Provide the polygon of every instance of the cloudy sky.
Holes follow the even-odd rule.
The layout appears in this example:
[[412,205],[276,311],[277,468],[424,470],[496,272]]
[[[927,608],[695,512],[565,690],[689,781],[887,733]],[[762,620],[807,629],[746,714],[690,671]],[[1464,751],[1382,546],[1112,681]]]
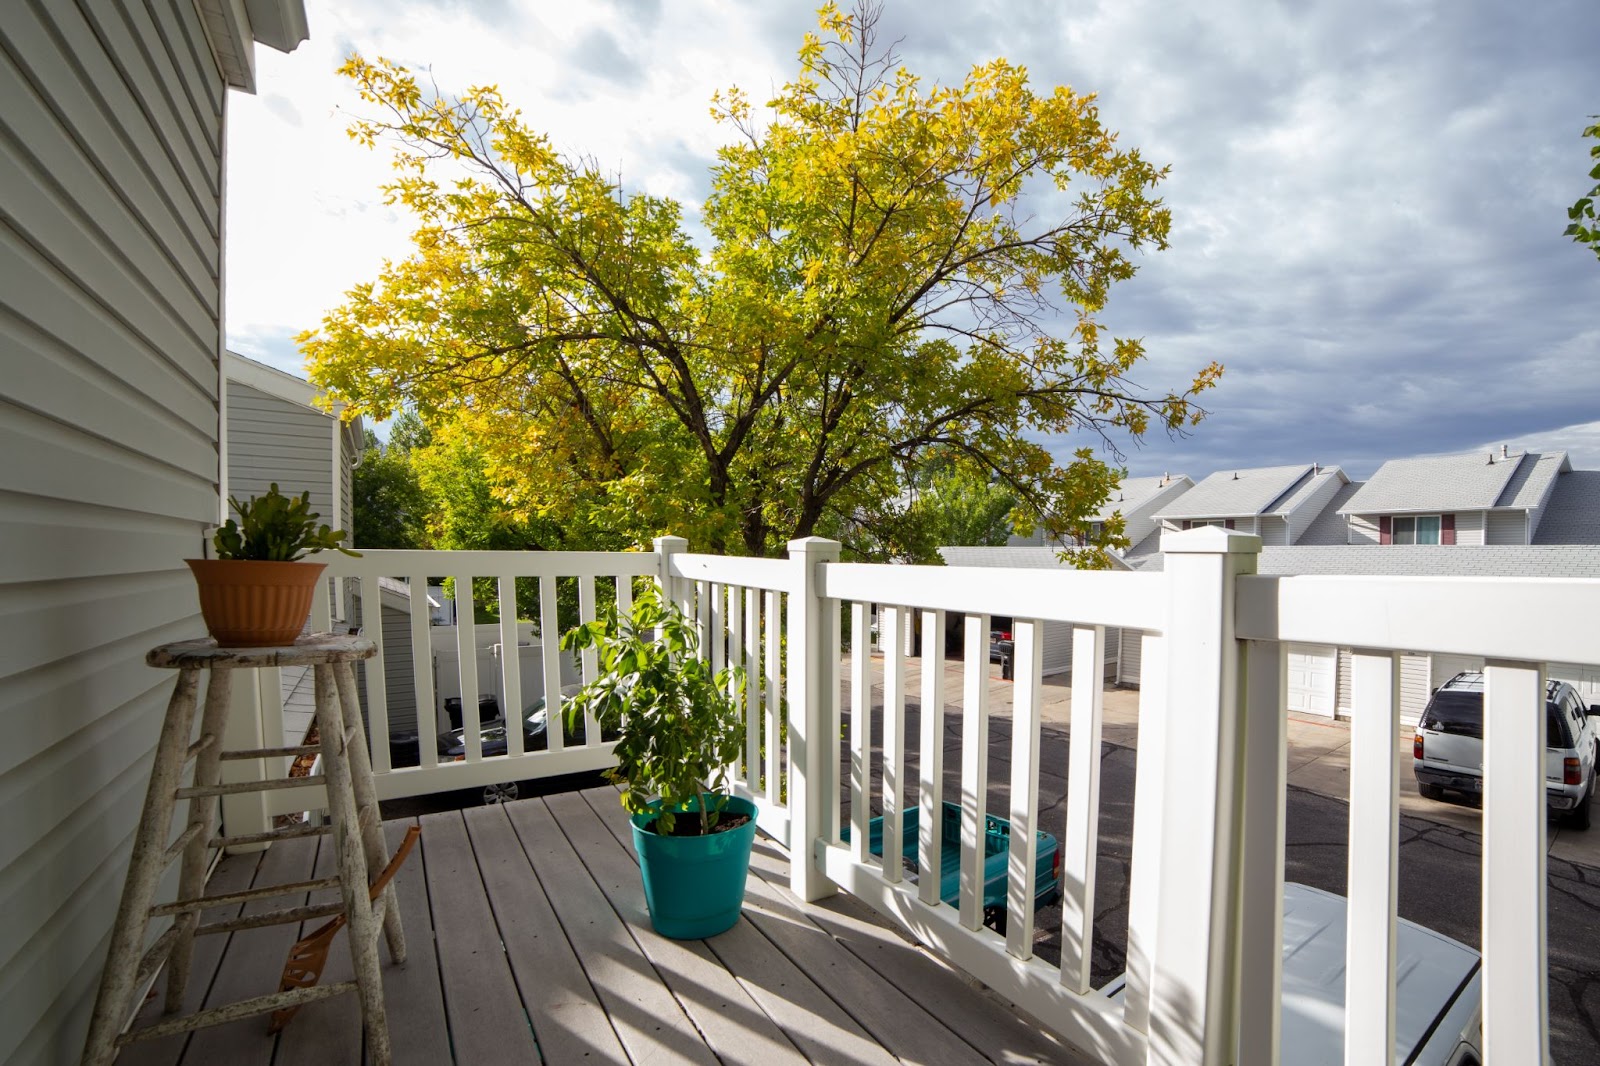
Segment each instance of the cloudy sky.
[[[1144,257],[1139,276],[1115,291],[1104,320],[1117,334],[1143,337],[1150,358],[1134,377],[1155,390],[1175,385],[1213,358],[1228,370],[1205,404],[1213,414],[1186,440],[1156,435],[1125,455],[1133,475],[1319,461],[1364,478],[1385,458],[1499,446],[1570,449],[1578,466],[1600,467],[1600,262],[1562,236],[1566,207],[1587,189],[1588,152],[1578,133],[1600,107],[1600,5],[1590,0],[1218,0],[1202,5],[1136,0],[1032,1],[887,0],[882,25],[908,67],[928,80],[956,82],[972,64],[1000,55],[1027,66],[1037,91],[1061,84],[1098,93],[1103,120],[1151,159],[1173,167],[1163,193],[1175,216],[1171,249]],[[697,214],[721,131],[707,113],[711,92],[736,83],[758,100],[790,76],[801,34],[814,24],[813,3],[628,0],[563,4],[514,0],[311,0],[311,39],[290,56],[260,50],[257,96],[230,100],[227,333],[234,350],[302,373],[292,338],[408,245],[408,220],[382,204],[376,188],[388,173],[386,155],[357,147],[344,131],[359,102],[333,69],[352,50],[428,67],[444,90],[493,82],[567,153],[593,156],[631,187],[679,198]]]

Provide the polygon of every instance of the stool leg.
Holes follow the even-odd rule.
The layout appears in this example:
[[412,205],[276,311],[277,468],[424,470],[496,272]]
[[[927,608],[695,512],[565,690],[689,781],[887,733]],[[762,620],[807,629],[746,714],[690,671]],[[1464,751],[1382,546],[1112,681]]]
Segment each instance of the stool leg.
[[314,667],[316,711],[342,894],[349,926],[348,941],[362,1009],[369,1061],[375,1066],[388,1066],[391,1059],[373,910],[369,896],[369,876],[359,833],[359,817],[352,786],[349,747],[345,740],[342,711],[338,708],[334,668],[320,663]]
[[165,867],[163,860],[194,716],[198,679],[198,669],[181,669],[158,740],[141,818],[136,831],[128,870],[81,1062],[86,1066],[107,1066],[116,1056],[115,1040],[131,1013],[134,985],[156,890]]
[[[209,673],[201,727],[202,740],[209,736],[211,741],[197,756],[193,780],[195,785],[212,785],[218,783],[223,730],[230,704],[233,671],[216,664]],[[178,899],[191,899],[201,896],[204,890],[208,845],[216,824],[217,797],[198,797],[188,800],[188,825],[198,828],[183,854]],[[175,918],[181,927],[168,964],[165,1011],[172,1014],[181,1008],[190,972],[195,931],[199,923],[200,911],[192,911]]]
[[[369,874],[375,875],[387,866],[389,860],[365,738],[352,665],[346,661],[334,667],[344,724],[347,732],[359,730],[357,741],[350,746],[350,766],[354,796],[359,813],[362,838]],[[403,964],[406,957],[406,947],[395,888],[392,881],[384,890],[384,928],[392,961]]]

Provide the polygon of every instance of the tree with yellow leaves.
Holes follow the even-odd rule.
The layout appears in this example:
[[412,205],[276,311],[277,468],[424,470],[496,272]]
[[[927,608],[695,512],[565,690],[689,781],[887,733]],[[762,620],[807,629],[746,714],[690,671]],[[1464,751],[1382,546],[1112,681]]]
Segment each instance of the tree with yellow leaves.
[[[315,380],[352,410],[380,418],[403,404],[475,441],[498,495],[521,516],[642,540],[678,532],[703,549],[772,556],[791,538],[850,530],[902,498],[918,465],[934,454],[1013,494],[1020,526],[1093,538],[1087,522],[1120,476],[1090,445],[1114,457],[1152,428],[1181,433],[1204,415],[1194,400],[1222,371],[1212,363],[1179,388],[1147,393],[1128,377],[1144,354],[1139,340],[1103,337],[1097,320],[1114,282],[1133,276],[1135,251],[1166,246],[1171,214],[1154,192],[1164,174],[1102,126],[1092,95],[1031,91],[1025,70],[1000,59],[974,67],[960,86],[925,86],[874,41],[875,8],[843,13],[829,3],[800,49],[797,75],[762,109],[736,88],[713,98],[712,115],[730,130],[702,216],[712,244],[702,252],[685,232],[678,202],[621,189],[592,163],[564,157],[491,87],[445,97],[390,61],[352,57],[342,69],[381,114],[354,122],[352,136],[392,147],[397,175],[385,192],[418,218],[413,254],[348,292],[346,302],[300,338]],[[1061,433],[1089,437],[1064,465],[1040,442]]]

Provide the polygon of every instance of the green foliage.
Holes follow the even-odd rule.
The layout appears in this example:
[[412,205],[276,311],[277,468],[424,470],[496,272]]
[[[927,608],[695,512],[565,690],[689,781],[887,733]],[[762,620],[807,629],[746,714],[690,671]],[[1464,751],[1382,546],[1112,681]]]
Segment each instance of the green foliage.
[[215,532],[213,543],[219,560],[296,561],[308,552],[334,549],[356,558],[360,553],[344,548],[339,542],[345,535],[344,531],[331,530],[327,524],[317,525],[318,513],[310,511],[310,495],[308,490],[296,498],[284,496],[273,482],[268,492],[242,504],[231,496],[229,503],[239,515],[238,521],[231,518]]
[[797,70],[761,111],[737,88],[713,99],[713,115],[728,133],[701,216],[712,246],[695,247],[677,201],[624,190],[590,161],[564,156],[491,87],[437,96],[398,63],[352,56],[343,68],[376,113],[352,123],[356,140],[392,149],[396,174],[385,193],[417,219],[411,256],[392,261],[299,339],[315,381],[362,413],[377,417],[411,406],[434,431],[471,444],[496,503],[544,539],[543,522],[575,544],[604,532],[635,546],[670,531],[708,550],[777,556],[789,539],[885,519],[929,454],[948,450],[1016,496],[1016,508],[1055,536],[1087,535],[1113,471],[1086,446],[1060,464],[1041,440],[1073,432],[1110,454],[1154,428],[1180,434],[1204,415],[1194,400],[1222,371],[1213,363],[1174,389],[1145,392],[1128,377],[1145,352],[1137,339],[1104,337],[1098,319],[1113,286],[1135,274],[1134,254],[1166,246],[1171,218],[1155,190],[1165,174],[1102,125],[1093,98],[1061,87],[1034,92],[1024,70],[1002,59],[975,66],[959,85],[925,85],[874,42],[875,9],[845,15],[829,4],[799,50]]
[[[1571,223],[1564,232],[1578,243],[1588,245],[1600,259],[1600,221],[1596,217],[1595,203],[1600,197],[1600,184],[1596,184],[1586,195],[1577,200],[1568,212]],[[1600,182],[1600,123],[1587,127],[1583,132],[1583,137],[1595,139],[1596,143],[1590,148],[1590,157],[1595,162],[1589,173],[1589,177]]]
[[928,467],[909,476],[911,488],[902,498],[898,507],[888,507],[839,532],[838,538],[852,555],[859,558],[890,558],[907,562],[938,565],[942,560],[937,550],[940,546],[967,545],[1004,546],[1011,531],[1018,495],[957,458],[939,455]]
[[[746,680],[742,667],[713,672],[707,662],[697,657],[697,633],[675,603],[664,602],[653,584],[641,590],[626,618],[612,608],[602,619],[569,630],[560,640],[563,650],[598,649],[599,675],[567,704],[568,726],[574,729],[586,713],[593,713],[604,735],[616,734],[617,767],[608,772],[611,780],[623,785],[622,804],[632,813],[646,813],[653,798],[661,799],[660,832],[672,833],[675,815],[704,791],[725,793],[728,767],[740,757],[744,734],[741,708]],[[721,806],[701,812],[701,833],[710,832]]]
[[382,549],[421,549],[429,547],[430,541],[426,523],[430,503],[406,452],[392,444],[384,447],[369,428],[362,462],[354,469],[352,490],[354,539],[359,547]]

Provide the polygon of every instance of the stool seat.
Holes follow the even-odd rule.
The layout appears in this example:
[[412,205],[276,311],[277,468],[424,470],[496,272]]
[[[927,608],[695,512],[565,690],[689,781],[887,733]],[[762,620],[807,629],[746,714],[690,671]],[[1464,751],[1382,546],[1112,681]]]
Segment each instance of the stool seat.
[[[352,664],[376,655],[375,642],[353,635],[315,633],[279,647],[221,648],[211,638],[163,644],[146,654],[147,665],[179,671],[163,724],[82,1061],[87,1066],[108,1066],[124,1044],[270,1012],[283,1017],[299,1004],[351,990],[359,997],[368,1060],[375,1066],[387,1066],[391,1059],[377,942],[386,939],[392,961],[403,962],[407,954],[393,882],[373,886],[372,875],[389,865]],[[166,968],[166,1011],[176,1015],[184,1001],[195,937],[268,924],[297,923],[337,913],[347,921],[354,980],[320,987],[296,987],[170,1019],[124,1033],[137,994],[164,964]],[[236,844],[266,842],[327,832],[334,843],[338,875],[315,883],[253,887],[238,897],[256,900],[338,887],[340,902],[256,912],[235,921],[198,924],[203,909],[229,897],[204,895],[208,849]],[[230,705],[233,669],[308,665],[315,670],[317,745],[223,751],[221,741]],[[289,826],[262,833],[215,835],[218,797],[237,793],[322,784],[327,793],[328,826]],[[222,761],[321,754],[321,773],[312,777],[222,782]],[[154,898],[166,867],[181,859],[177,899],[159,904]],[[175,842],[167,838],[179,802],[187,804],[186,826]],[[202,671],[208,675],[198,740],[194,729]],[[173,924],[146,949],[152,919],[170,919]],[[190,783],[182,779],[189,762],[195,765]]]
[[372,640],[353,635],[314,633],[300,637],[291,645],[275,647],[220,648],[214,639],[205,638],[169,643],[152,649],[146,656],[146,665],[159,668],[256,668],[310,665],[360,661],[376,655],[376,646]]

